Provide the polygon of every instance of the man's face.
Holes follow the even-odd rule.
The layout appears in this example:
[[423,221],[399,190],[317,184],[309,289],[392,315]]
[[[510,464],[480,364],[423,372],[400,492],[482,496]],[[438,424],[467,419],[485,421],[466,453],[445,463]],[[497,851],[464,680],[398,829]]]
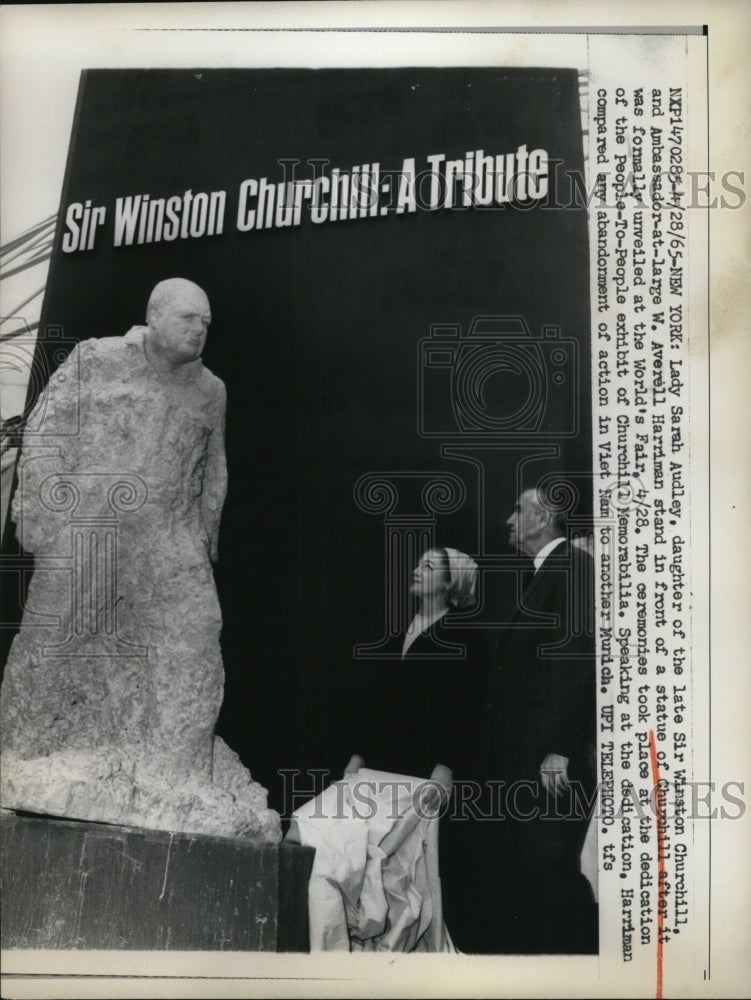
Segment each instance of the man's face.
[[539,548],[538,542],[545,527],[545,520],[543,512],[539,505],[534,490],[528,490],[522,493],[506,523],[509,527],[509,544],[528,554],[535,554]]
[[210,306],[207,297],[199,288],[179,288],[158,308],[153,309],[149,318],[150,340],[153,350],[165,361],[174,366],[194,361],[200,357],[203,351],[211,318]]

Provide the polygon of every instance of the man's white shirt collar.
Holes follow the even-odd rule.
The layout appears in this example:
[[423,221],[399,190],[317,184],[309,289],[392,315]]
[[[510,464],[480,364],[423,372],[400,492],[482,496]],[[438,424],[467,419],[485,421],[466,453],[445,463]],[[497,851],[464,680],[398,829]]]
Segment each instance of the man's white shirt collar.
[[533,563],[534,561],[535,572],[537,572],[547,557],[552,551],[566,540],[564,536],[559,536],[548,543],[541,549],[538,552],[534,558]]

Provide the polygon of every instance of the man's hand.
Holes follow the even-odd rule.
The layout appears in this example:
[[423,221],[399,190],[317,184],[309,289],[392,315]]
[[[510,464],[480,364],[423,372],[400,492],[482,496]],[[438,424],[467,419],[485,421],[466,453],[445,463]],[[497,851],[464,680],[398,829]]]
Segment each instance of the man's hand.
[[540,769],[543,787],[549,795],[555,795],[557,799],[566,792],[570,786],[567,770],[569,758],[555,753],[548,753],[542,762]]
[[359,754],[353,754],[343,773],[346,774],[355,773],[364,766],[364,760]]
[[453,772],[445,765],[437,764],[431,775],[430,783],[426,784],[421,800],[421,806],[426,816],[430,816],[446,804],[451,793]]

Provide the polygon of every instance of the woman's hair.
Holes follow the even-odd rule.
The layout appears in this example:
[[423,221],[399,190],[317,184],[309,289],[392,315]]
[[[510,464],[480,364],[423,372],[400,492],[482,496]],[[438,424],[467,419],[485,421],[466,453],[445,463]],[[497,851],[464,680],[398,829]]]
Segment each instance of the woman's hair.
[[451,606],[458,609],[466,608],[475,603],[476,580],[478,567],[475,561],[469,556],[455,549],[447,547],[437,547],[432,550],[439,554],[441,558],[441,567],[446,573],[450,587],[448,597],[448,601]]

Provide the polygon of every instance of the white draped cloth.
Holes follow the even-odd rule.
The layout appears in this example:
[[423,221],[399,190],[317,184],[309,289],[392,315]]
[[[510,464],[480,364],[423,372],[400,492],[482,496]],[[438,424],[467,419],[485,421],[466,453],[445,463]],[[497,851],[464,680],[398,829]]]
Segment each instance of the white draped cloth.
[[349,773],[294,813],[289,838],[316,849],[309,887],[309,916],[311,951],[321,950],[419,952],[455,951],[443,921],[438,866],[438,819],[418,804],[427,784],[425,779],[362,768],[355,773]]

